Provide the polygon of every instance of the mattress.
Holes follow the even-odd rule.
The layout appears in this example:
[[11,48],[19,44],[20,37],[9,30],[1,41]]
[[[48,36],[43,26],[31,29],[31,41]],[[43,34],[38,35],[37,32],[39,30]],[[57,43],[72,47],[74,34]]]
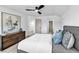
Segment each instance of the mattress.
[[36,34],[30,37],[25,39],[18,44],[18,49],[21,50],[31,53],[51,53],[52,51],[52,34]]

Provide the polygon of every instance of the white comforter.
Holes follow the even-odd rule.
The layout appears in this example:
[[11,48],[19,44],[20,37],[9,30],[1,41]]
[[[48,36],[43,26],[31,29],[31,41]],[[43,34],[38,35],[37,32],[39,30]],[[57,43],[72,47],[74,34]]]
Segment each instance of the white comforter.
[[18,48],[19,49],[27,52],[34,53],[51,53],[52,51],[52,34],[36,34],[30,37],[25,39],[19,43]]

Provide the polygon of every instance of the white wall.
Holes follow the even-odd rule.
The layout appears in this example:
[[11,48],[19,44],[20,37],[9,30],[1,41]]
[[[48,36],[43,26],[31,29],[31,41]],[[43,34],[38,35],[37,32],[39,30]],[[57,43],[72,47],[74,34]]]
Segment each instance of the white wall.
[[75,26],[79,26],[79,5],[77,6],[76,4],[75,6],[71,6],[69,10],[62,16],[63,21],[61,22],[63,22],[63,26],[66,25]]
[[42,32],[43,33],[48,33],[49,25],[49,21],[53,21],[54,24],[53,25],[54,32],[57,30],[62,28],[61,25],[62,25],[61,18],[60,16],[53,15],[51,16],[42,16],[38,17],[30,16],[28,17],[29,23],[29,27],[31,31],[35,32],[35,19],[41,19],[42,21],[42,30],[41,28]]
[[[0,18],[0,36],[1,34],[1,17]],[[1,16],[1,12],[0,11],[0,16]]]
[[[4,7],[0,7],[0,12],[6,12],[6,13],[14,14],[15,15],[21,16],[21,26],[24,31],[27,31],[28,20],[27,20],[27,16],[14,10],[11,9],[5,8]],[[1,31],[1,27],[0,27],[0,31]],[[0,17],[0,18],[2,18]],[[1,32],[0,33],[1,34]],[[0,19],[1,20],[1,19]]]

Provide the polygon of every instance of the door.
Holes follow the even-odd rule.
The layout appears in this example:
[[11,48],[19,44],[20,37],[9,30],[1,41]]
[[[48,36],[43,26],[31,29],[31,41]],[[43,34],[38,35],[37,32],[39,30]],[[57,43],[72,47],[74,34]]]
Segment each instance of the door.
[[49,21],[49,33],[53,34],[53,21]]
[[41,33],[41,19],[36,19],[35,24],[35,32],[37,33]]

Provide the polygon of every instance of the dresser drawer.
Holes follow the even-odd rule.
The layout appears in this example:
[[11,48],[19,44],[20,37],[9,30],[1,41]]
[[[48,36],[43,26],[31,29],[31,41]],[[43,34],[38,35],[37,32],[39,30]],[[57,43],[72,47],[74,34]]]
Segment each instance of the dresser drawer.
[[18,42],[18,38],[16,37],[12,38],[10,38],[6,40],[3,39],[3,49],[4,49]]
[[13,37],[3,38],[3,42],[10,41],[8,40],[12,41],[13,38],[14,40],[18,38],[17,36],[11,36]]

